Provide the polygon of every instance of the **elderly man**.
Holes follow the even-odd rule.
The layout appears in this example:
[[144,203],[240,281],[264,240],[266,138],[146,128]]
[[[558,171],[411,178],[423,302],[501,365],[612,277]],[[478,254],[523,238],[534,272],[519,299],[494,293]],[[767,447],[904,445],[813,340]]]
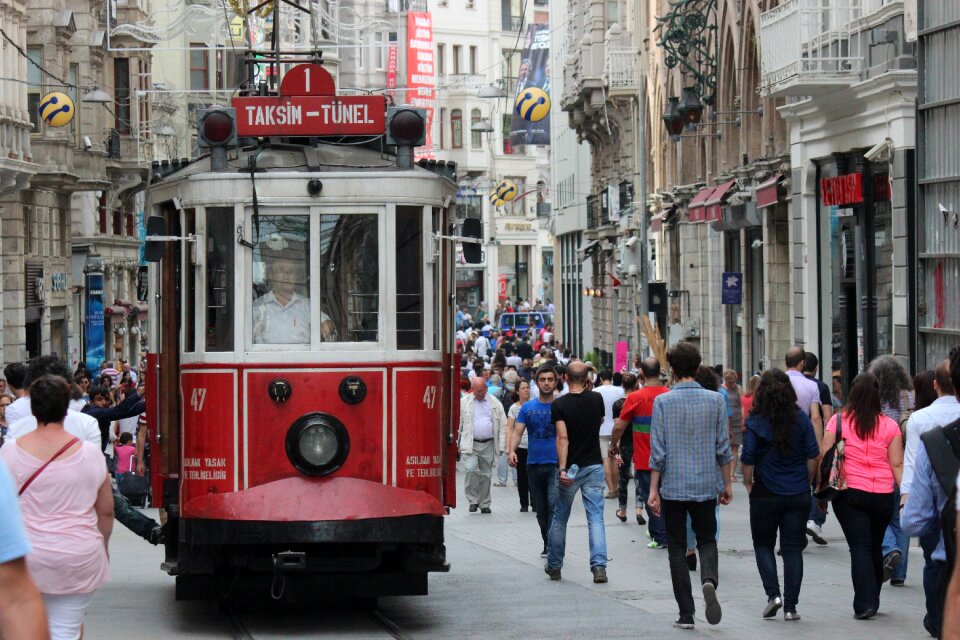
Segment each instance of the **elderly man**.
[[495,462],[499,455],[501,434],[507,421],[501,402],[488,396],[486,381],[481,377],[474,377],[471,382],[472,393],[461,398],[460,419],[458,434],[458,448],[464,464],[465,476],[465,490],[470,512],[476,512],[480,508],[481,513],[487,514],[491,513],[491,479]]

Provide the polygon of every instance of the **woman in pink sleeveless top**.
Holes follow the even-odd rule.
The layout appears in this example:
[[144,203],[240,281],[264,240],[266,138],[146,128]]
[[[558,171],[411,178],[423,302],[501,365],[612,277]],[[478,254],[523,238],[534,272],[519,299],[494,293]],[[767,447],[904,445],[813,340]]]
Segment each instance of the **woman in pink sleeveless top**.
[[[83,617],[96,589],[110,578],[107,548],[113,521],[113,501],[111,485],[102,453],[91,443],[78,441],[62,427],[72,392],[67,380],[47,374],[30,385],[31,408],[38,421],[37,429],[4,446],[0,453],[21,493],[20,500],[26,529],[32,548],[27,557],[28,571],[41,592],[47,609],[52,640],[75,640],[81,637]],[[37,470],[52,459],[38,475]]]
[[882,542],[894,507],[893,495],[895,483],[899,486],[903,465],[903,447],[898,424],[882,413],[879,382],[873,374],[865,372],[855,378],[845,406],[826,425],[821,451],[826,452],[837,440],[837,419],[841,417],[841,438],[844,442],[844,476],[848,487],[833,501],[834,510],[848,543],[851,559],[851,572],[854,589],[853,607],[856,619],[861,620],[872,618],[878,612],[883,570]]

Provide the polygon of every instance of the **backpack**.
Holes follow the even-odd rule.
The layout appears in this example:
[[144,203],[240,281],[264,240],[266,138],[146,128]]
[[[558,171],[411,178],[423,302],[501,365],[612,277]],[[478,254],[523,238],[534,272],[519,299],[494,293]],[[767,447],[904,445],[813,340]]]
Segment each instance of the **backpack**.
[[941,513],[941,528],[947,560],[947,571],[949,576],[956,560],[956,542],[957,538],[956,515],[957,476],[960,471],[960,420],[940,428],[932,429],[920,436],[941,488],[948,497]]

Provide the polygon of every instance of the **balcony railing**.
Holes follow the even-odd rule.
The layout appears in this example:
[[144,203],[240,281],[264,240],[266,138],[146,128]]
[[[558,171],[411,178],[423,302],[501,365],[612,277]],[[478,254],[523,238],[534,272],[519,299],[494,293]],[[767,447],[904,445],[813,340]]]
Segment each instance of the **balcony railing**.
[[605,75],[608,88],[611,94],[624,93],[631,94],[636,92],[639,88],[638,65],[638,54],[632,47],[616,46],[607,46],[606,51]]
[[786,0],[781,5],[760,15],[760,28],[762,93],[767,96],[810,96],[822,94],[847,85],[860,74],[863,63],[860,48],[860,37],[856,30],[862,9],[861,0],[845,0],[825,6],[821,0]]

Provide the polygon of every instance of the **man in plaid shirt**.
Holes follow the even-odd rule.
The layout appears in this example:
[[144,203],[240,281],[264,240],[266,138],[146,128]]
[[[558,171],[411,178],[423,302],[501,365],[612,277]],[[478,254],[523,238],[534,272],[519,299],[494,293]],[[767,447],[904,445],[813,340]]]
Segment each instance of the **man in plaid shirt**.
[[705,616],[710,625],[720,622],[722,611],[716,595],[718,581],[718,565],[716,504],[729,504],[733,497],[731,479],[734,463],[730,445],[726,402],[721,394],[704,389],[693,378],[702,361],[699,351],[692,343],[681,342],[668,352],[667,358],[676,382],[670,391],[655,398],[651,426],[651,487],[647,505],[653,512],[664,517],[671,577],[680,615],[673,627],[693,629],[695,609],[689,573],[686,562],[686,517],[690,516],[700,556],[702,587],[705,603]]

